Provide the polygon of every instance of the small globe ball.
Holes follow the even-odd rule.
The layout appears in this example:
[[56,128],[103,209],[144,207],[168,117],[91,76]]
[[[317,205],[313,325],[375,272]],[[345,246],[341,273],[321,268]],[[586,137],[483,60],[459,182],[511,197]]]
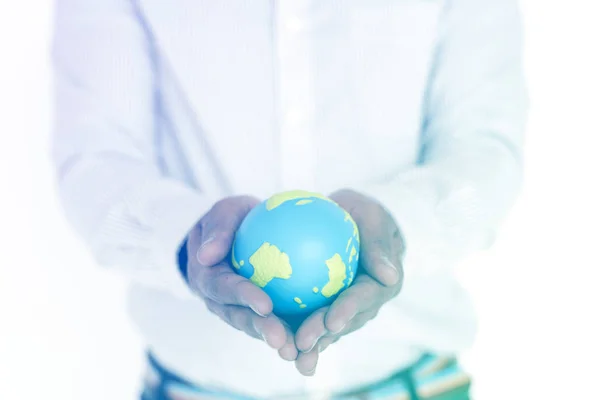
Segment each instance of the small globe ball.
[[247,278],[266,292],[273,301],[275,314],[281,316],[307,313],[329,304],[345,289],[351,284],[357,272],[360,242],[357,225],[350,215],[332,200],[320,194],[302,191],[291,191],[277,194],[255,207],[245,218],[236,234],[232,252],[232,264],[239,274]]

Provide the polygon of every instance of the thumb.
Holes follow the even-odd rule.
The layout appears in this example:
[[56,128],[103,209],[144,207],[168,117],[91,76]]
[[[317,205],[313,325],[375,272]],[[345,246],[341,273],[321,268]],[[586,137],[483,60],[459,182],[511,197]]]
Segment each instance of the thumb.
[[393,286],[399,283],[403,278],[402,256],[403,250],[403,241],[397,225],[390,218],[381,208],[378,212],[365,213],[355,212],[354,217],[360,230],[361,236],[360,262],[363,270],[380,283],[385,286]]
[[401,250],[402,244],[398,242],[399,231],[395,222],[389,213],[376,201],[360,193],[349,190],[342,190],[333,194],[332,198],[351,215],[358,227],[361,239],[360,257],[359,262],[365,272],[380,283],[386,286],[394,286],[402,280]]
[[402,278],[402,266],[400,257],[393,257],[390,251],[383,246],[381,239],[374,239],[370,240],[363,236],[363,246],[361,249],[361,267],[372,277],[385,286],[393,286],[399,283]]
[[249,196],[239,196],[224,199],[216,203],[200,222],[200,243],[196,255],[196,259],[201,265],[208,266],[215,265],[224,260],[231,248],[235,234],[246,215],[259,203],[259,200]]

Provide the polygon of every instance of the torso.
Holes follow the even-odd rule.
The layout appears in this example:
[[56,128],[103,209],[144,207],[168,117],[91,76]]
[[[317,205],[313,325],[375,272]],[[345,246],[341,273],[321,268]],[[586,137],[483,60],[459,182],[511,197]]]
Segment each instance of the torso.
[[[140,0],[141,8],[159,50],[157,64],[163,116],[157,122],[164,173],[214,195],[250,194],[263,198],[283,189],[305,189],[326,193],[346,186],[381,180],[418,162],[423,105],[435,50],[438,20],[443,0],[307,1],[278,1]],[[279,393],[296,393],[315,386],[334,390],[377,380],[417,359],[425,345],[415,335],[427,328],[425,322],[397,306],[383,308],[378,318],[355,334],[344,339],[323,354],[316,377],[310,380],[300,377],[291,364],[284,363],[264,343],[245,337],[210,314],[201,301],[183,301],[141,286],[132,290],[131,307],[133,318],[157,357],[172,369],[200,384],[213,384],[265,397]],[[455,300],[458,296],[446,277],[436,290],[437,299]]]

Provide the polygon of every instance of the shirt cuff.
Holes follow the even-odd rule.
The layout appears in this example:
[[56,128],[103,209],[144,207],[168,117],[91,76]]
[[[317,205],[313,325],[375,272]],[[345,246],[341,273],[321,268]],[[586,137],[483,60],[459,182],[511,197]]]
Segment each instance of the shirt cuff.
[[435,274],[454,266],[474,246],[469,235],[465,234],[478,219],[476,199],[465,188],[430,168],[424,167],[417,167],[398,176],[393,180],[385,183],[365,184],[354,189],[378,201],[393,217],[403,235],[405,242],[405,251],[403,262],[405,274],[417,274],[422,275]]
[[121,270],[136,283],[166,291],[180,298],[188,298],[195,297],[180,269],[179,256],[188,233],[213,204],[213,199],[176,182],[170,181],[152,182],[135,188],[134,192],[129,193],[126,200],[108,216],[101,235],[96,242],[100,248],[96,248],[101,264],[112,265]]
[[183,188],[170,196],[166,196],[158,201],[154,210],[156,222],[153,228],[154,234],[152,250],[155,250],[154,255],[157,261],[158,270],[165,274],[156,275],[158,279],[164,279],[163,282],[152,282],[164,286],[168,291],[179,297],[186,298],[197,296],[191,290],[187,283],[187,237],[190,231],[215,202],[205,196],[187,188]]
[[179,270],[181,274],[185,281],[187,281],[187,264],[188,260],[187,251],[187,238],[186,238],[180,247],[178,254],[178,264]]

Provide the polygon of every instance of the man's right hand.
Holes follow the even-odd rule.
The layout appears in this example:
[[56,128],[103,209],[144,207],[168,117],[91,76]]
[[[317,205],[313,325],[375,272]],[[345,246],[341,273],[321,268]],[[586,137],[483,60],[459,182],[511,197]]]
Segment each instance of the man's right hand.
[[271,299],[263,290],[235,272],[232,267],[229,256],[235,234],[241,223],[250,210],[260,202],[257,198],[246,196],[226,198],[216,203],[212,208],[197,224],[189,234],[187,245],[188,257],[187,273],[188,283],[192,290],[203,298],[209,310],[233,327],[246,333],[252,337],[263,340],[271,347],[278,350],[281,357],[289,361],[294,361],[298,354],[294,341],[294,336],[288,325],[272,314],[273,306]]

